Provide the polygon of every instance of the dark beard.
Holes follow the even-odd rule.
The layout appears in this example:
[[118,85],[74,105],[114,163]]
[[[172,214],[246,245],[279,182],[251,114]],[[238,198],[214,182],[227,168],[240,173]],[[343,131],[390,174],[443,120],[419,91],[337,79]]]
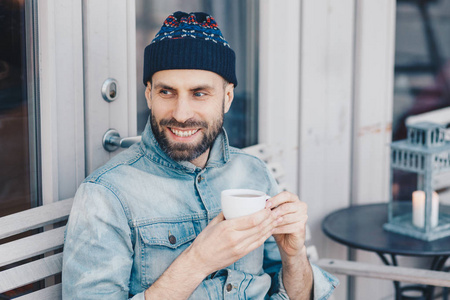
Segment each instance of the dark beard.
[[[210,129],[207,123],[203,121],[188,120],[183,123],[181,123],[172,118],[171,120],[164,119],[160,121],[160,128],[152,112],[151,113],[151,128],[156,140],[163,151],[171,158],[176,161],[192,161],[198,157],[211,147],[217,137],[222,130],[224,115],[222,111],[222,116],[219,119],[215,120]],[[166,136],[161,128],[163,126],[185,128],[200,128],[203,132],[203,137],[200,143],[194,145],[182,143],[171,143]]]

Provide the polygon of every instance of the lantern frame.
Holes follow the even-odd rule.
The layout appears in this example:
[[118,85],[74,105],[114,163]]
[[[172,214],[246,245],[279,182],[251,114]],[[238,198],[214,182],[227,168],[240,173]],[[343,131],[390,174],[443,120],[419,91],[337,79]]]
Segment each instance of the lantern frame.
[[[445,140],[445,126],[429,122],[421,122],[406,126],[408,134],[406,139],[391,143],[390,148],[390,195],[388,207],[388,222],[383,225],[383,229],[423,240],[430,241],[450,236],[450,215],[443,213],[438,213],[438,218],[437,225],[433,227],[431,219],[432,209],[432,198],[434,179],[437,174],[450,171],[450,142]],[[393,186],[393,175],[395,169],[417,174],[418,178],[417,183],[417,190],[423,190],[425,193],[424,224],[423,228],[413,225],[413,215],[411,203],[394,203],[392,188]]]

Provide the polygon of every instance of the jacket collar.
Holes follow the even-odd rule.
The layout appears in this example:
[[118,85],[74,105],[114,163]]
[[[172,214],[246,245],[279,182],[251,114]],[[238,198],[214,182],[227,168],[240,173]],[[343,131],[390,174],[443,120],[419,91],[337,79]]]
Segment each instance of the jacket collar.
[[[142,135],[141,148],[146,156],[153,161],[168,167],[189,172],[198,172],[200,169],[193,164],[187,161],[183,161],[177,162],[170,158],[160,147],[152,131],[149,117],[145,128]],[[223,127],[222,130],[219,134],[211,147],[208,159],[205,168],[220,167],[229,161],[230,155],[229,143],[226,131]]]

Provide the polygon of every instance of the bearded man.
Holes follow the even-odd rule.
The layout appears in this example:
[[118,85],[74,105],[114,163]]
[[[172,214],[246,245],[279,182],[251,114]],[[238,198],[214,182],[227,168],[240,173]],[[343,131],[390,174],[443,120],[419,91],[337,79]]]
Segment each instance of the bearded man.
[[[237,84],[235,73],[235,54],[223,37],[214,19],[205,13],[191,13],[177,12],[166,19],[160,31],[145,51],[144,82],[146,89],[145,94],[151,114],[141,142],[124,151],[85,179],[77,192],[67,228],[63,265],[63,298],[70,299],[327,299],[337,284],[337,279],[308,262],[304,243],[307,215],[306,204],[289,192],[279,193],[276,183],[262,161],[229,145],[222,120],[232,104],[234,88]],[[233,188],[244,188],[262,191],[271,196],[264,209],[249,216],[226,220],[220,209],[220,191]]]

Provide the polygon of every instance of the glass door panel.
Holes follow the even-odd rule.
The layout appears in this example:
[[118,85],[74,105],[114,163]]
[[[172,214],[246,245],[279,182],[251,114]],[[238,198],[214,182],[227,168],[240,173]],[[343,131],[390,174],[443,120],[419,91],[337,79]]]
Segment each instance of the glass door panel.
[[38,168],[37,152],[38,129],[36,123],[37,109],[37,100],[35,96],[34,49],[33,1],[23,1],[5,0],[0,3],[0,35],[2,42],[0,46],[0,217],[6,215],[30,208],[38,205],[38,188],[36,172]]
[[[0,217],[31,208],[39,205],[40,195],[38,153],[38,100],[36,96],[37,79],[35,62],[37,39],[37,28],[34,23],[36,19],[36,1],[3,0],[0,4],[0,37],[2,41],[0,45]],[[43,282],[35,282],[0,295],[0,299],[9,299],[20,296],[38,288]],[[16,237],[0,240],[0,243],[7,243]],[[28,232],[18,235],[18,237],[26,236]],[[5,270],[4,266],[0,270]]]

